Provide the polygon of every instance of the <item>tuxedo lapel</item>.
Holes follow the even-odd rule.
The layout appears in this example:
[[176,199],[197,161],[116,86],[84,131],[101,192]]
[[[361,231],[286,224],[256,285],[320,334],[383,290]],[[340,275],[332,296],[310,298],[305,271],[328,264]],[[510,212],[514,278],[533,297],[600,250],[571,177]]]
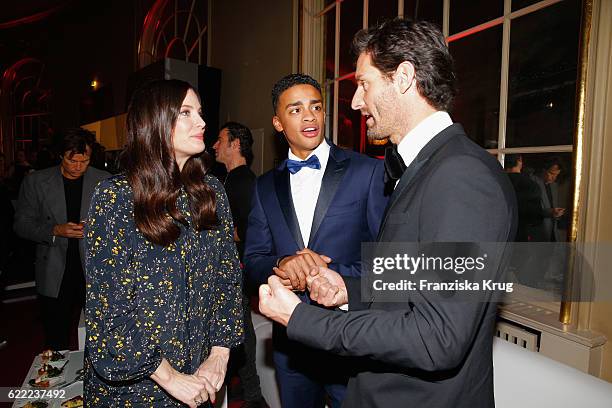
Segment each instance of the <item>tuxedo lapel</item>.
[[276,193],[279,204],[287,225],[295,241],[300,249],[306,248],[305,247],[292,199],[289,176],[289,173],[285,166],[281,166],[274,171],[274,181]]
[[317,232],[325,216],[333,198],[339,186],[341,180],[347,169],[350,162],[345,156],[342,150],[331,144],[330,153],[325,172],[323,176],[321,186],[314,213],[312,225],[309,238],[309,246],[312,246]]
[[425,165],[436,153],[442,147],[455,135],[464,133],[462,126],[457,122],[437,134],[430,142],[426,144],[406,170],[400,179],[392,194],[386,207],[377,240],[380,240],[389,214],[398,201],[410,188],[418,179],[418,173],[422,170]]
[[394,190],[385,209],[382,222],[378,235],[377,240],[379,240],[382,234],[383,228],[386,223],[388,214],[397,202],[398,198],[402,196],[404,191],[408,191],[409,187],[415,182],[418,173],[428,160],[428,158],[421,161],[413,161],[409,167],[405,171]]

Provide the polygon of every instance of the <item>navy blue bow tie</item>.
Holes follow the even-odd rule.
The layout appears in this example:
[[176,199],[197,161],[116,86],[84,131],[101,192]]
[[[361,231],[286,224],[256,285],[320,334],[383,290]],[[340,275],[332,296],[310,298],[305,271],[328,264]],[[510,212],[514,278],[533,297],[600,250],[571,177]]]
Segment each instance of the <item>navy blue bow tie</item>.
[[312,155],[311,157],[304,161],[293,160],[289,159],[286,162],[286,166],[288,170],[291,174],[295,174],[299,171],[304,167],[307,167],[315,169],[320,169],[321,167],[320,161],[316,155]]

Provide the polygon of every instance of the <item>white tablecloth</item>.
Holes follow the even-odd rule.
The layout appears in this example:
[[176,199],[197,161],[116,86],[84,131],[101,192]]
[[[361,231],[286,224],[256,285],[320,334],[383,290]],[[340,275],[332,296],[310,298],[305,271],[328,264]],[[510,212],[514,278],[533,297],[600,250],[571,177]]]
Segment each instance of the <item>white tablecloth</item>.
[[[68,361],[64,369],[65,384],[72,381],[76,378],[77,371],[83,368],[84,351],[73,351],[71,352],[65,352]],[[65,390],[65,394],[63,398],[53,399],[43,399],[49,402],[49,408],[59,408],[62,402],[78,395],[83,395],[83,385],[82,381],[79,381],[63,389]],[[42,363],[41,357],[38,354],[33,361],[26,377],[21,387],[23,390],[34,389],[29,384],[29,380],[36,377],[37,370],[41,367]],[[13,404],[13,408],[19,408],[26,404],[30,400],[26,399],[19,399]],[[58,384],[58,386],[50,387],[51,390],[58,389],[63,385]]]

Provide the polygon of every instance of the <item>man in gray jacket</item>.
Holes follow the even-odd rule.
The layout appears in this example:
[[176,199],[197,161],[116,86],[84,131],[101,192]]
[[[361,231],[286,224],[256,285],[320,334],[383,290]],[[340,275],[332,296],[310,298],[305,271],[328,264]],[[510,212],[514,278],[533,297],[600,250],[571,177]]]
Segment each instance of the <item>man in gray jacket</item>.
[[83,237],[83,229],[93,191],[97,184],[111,174],[89,166],[93,149],[95,145],[95,136],[90,132],[81,128],[67,130],[61,143],[61,165],[34,172],[25,178],[21,187],[15,215],[14,228],[16,233],[23,238],[36,242],[36,260],[35,265],[36,283],[41,309],[46,346],[56,350],[68,349],[71,331],[75,329],[84,303],[85,287],[83,268],[83,253],[80,242]]
[[540,197],[542,222],[535,225],[530,228],[530,236],[532,241],[539,242],[564,242],[566,239],[559,230],[558,225],[559,221],[565,214],[565,208],[560,207],[559,202],[559,193],[557,179],[562,171],[561,161],[558,157],[553,157],[546,162],[543,167],[539,176],[533,177],[540,190]]

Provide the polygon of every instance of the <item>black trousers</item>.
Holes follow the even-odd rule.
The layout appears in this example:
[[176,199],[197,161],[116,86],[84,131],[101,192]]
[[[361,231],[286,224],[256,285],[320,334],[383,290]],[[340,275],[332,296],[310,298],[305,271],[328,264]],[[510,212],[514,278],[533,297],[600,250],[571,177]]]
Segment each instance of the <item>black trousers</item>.
[[39,302],[45,338],[45,346],[54,350],[66,350],[70,348],[70,338],[77,329],[79,320],[80,314],[85,302],[85,279],[81,268],[67,268],[64,273],[59,294],[57,298],[45,296],[39,294]]

